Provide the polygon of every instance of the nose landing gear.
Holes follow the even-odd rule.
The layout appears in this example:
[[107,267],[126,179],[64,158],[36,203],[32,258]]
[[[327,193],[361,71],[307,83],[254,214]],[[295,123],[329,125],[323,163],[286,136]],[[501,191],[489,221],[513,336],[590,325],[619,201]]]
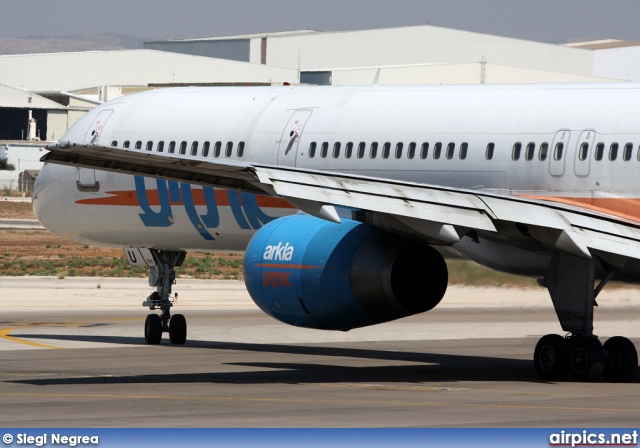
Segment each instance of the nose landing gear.
[[182,345],[186,342],[187,332],[187,325],[185,317],[181,314],[176,314],[172,316],[170,310],[179,295],[171,296],[171,289],[175,282],[175,267],[181,265],[187,253],[183,251],[169,251],[150,249],[155,265],[150,266],[149,285],[157,287],[157,290],[152,293],[142,305],[152,310],[160,309],[162,314],[148,314],[145,323],[145,342],[150,345],[158,345],[161,341],[163,332],[169,333],[170,343],[177,345]]

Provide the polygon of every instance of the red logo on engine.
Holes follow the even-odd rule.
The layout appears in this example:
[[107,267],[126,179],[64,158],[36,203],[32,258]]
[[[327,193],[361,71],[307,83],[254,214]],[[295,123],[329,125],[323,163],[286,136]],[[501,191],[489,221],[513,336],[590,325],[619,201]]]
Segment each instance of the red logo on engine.
[[271,285],[275,291],[277,289],[280,287],[289,287],[293,286],[289,283],[288,278],[291,273],[289,272],[263,272],[262,277],[264,287]]

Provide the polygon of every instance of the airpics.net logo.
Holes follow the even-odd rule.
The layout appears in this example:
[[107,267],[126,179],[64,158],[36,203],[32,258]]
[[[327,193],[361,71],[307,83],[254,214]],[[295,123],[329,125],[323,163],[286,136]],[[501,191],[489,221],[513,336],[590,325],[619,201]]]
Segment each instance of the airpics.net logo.
[[604,433],[591,432],[586,430],[579,432],[571,432],[562,430],[558,433],[554,433],[549,436],[549,446],[558,447],[579,447],[586,446],[590,447],[605,446],[633,447],[638,445],[638,434],[636,430],[625,433],[612,433],[608,434]]
[[43,447],[49,444],[53,445],[62,446],[74,447],[78,446],[97,445],[99,444],[99,436],[76,435],[70,436],[55,433],[38,435],[37,436],[21,433],[14,435],[9,433],[3,434],[3,443],[6,445],[11,445],[15,440],[15,444],[21,446],[30,446]]

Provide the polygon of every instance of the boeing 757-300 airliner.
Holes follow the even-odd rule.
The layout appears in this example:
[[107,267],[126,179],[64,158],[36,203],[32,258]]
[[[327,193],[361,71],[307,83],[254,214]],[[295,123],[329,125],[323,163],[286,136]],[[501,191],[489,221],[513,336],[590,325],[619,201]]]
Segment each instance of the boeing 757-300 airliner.
[[170,313],[175,272],[188,251],[245,250],[244,279],[251,297],[264,312],[283,322],[300,327],[344,331],[425,312],[437,306],[447,290],[447,256],[462,256],[499,271],[534,277],[547,288],[565,336],[547,335],[540,339],[533,354],[535,370],[542,379],[592,380],[603,376],[611,382],[634,381],[639,360],[632,341],[616,335],[602,344],[592,326],[597,295],[609,281],[640,282],[640,84],[550,84],[544,85],[186,88],[161,89],[127,96],[100,105],[83,117],[57,142],[50,145],[32,197],[36,216],[48,230],[75,241],[123,248],[130,264],[149,265],[152,291],[144,305],[161,313],[148,315],[145,325],[145,342],[157,345],[166,331],[174,344],[184,344],[188,333],[184,316]]

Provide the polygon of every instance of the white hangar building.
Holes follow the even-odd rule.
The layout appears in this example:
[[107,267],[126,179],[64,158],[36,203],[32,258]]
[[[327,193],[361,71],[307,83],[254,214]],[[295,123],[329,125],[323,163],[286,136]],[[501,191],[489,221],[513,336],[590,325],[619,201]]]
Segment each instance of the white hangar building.
[[43,140],[53,140],[60,137],[64,132],[89,110],[104,101],[125,94],[152,87],[190,85],[262,85],[281,84],[285,82],[297,83],[299,73],[295,70],[200,56],[194,56],[150,50],[127,50],[123,51],[101,51],[0,56],[0,140],[26,140],[30,109],[37,124],[37,135]]
[[420,26],[341,32],[326,32],[304,31],[145,42],[145,48],[172,52],[221,58],[299,70],[301,83],[342,85],[370,83],[377,68],[381,69],[381,84],[480,83],[562,82],[602,82],[620,80],[594,73],[594,50],[556,45],[424,25]]
[[145,42],[144,50],[102,51],[0,56],[0,84],[34,92],[79,91],[107,85],[149,87],[176,85],[278,85],[285,82],[296,83],[345,85],[371,83],[377,68],[381,69],[380,83],[385,84],[567,82],[599,82],[631,79],[640,68],[629,69],[628,52],[638,61],[639,47],[629,47],[619,56],[612,50],[575,46],[562,46],[424,25],[408,27],[339,32],[298,31],[263,34]]
[[[30,139],[46,140],[56,136],[60,136],[68,129],[68,108],[58,103],[39,95],[6,86],[0,85],[0,140],[25,140]],[[82,114],[86,113],[89,109],[85,109]],[[33,124],[30,130],[29,123]]]
[[640,82],[640,42],[634,41],[623,41],[612,39],[598,41],[577,43],[565,45],[571,47],[592,50],[594,57],[594,75],[620,79],[636,82]]
[[273,67],[227,60],[142,49],[138,50],[103,51],[15,55],[0,56],[0,84],[7,85],[35,92],[44,91],[74,91],[107,85],[124,86],[172,85],[190,85],[199,84],[222,85],[261,85],[274,83],[293,82],[297,81],[297,70]]
[[[0,88],[0,140],[24,139],[29,109],[36,119],[41,139],[55,139],[87,111],[102,101],[144,89],[171,86],[198,85],[222,86],[229,85],[280,85],[286,82],[325,85],[369,85],[380,68],[379,84],[447,84],[640,81],[640,47],[636,43],[605,41],[561,46],[425,25],[408,27],[338,32],[295,31],[289,32],[146,42],[143,50],[101,51],[0,56],[0,85],[9,86]],[[46,106],[28,108],[28,98],[36,102],[48,101]],[[20,107],[13,107],[16,94],[23,99]]]

